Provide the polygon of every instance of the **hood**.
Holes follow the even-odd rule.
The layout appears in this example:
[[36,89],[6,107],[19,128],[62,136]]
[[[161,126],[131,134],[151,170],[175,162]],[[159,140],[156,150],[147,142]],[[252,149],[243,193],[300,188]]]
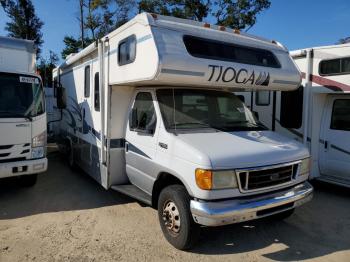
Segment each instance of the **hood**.
[[[308,149],[302,144],[294,140],[285,137],[271,131],[243,131],[239,132],[211,132],[178,134],[178,139],[182,142],[193,148],[197,154],[205,154],[202,156],[197,156],[193,159],[210,159],[212,169],[245,168],[270,165],[298,160],[309,156]],[[177,155],[181,158],[184,155]]]
[[5,119],[0,119],[0,146],[3,145],[9,145],[22,144],[31,143],[31,138],[32,134],[31,129],[31,122],[25,121],[19,119],[17,120],[9,119],[8,121]]

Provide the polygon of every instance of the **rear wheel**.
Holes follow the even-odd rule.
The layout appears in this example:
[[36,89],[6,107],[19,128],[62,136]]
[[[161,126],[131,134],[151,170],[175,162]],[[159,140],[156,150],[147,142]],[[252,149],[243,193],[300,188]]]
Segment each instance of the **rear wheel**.
[[77,168],[77,167],[74,156],[74,152],[73,148],[69,142],[67,144],[67,159],[69,167],[73,170],[76,170]]
[[158,202],[158,213],[160,225],[164,235],[168,242],[176,248],[182,250],[191,249],[197,241],[199,237],[200,230],[199,225],[194,222],[190,210],[190,198],[184,186],[180,185],[172,185],[163,189],[160,194]]
[[31,175],[27,175],[21,176],[19,177],[21,186],[27,187],[31,187],[35,185],[37,181],[37,174],[33,174]]

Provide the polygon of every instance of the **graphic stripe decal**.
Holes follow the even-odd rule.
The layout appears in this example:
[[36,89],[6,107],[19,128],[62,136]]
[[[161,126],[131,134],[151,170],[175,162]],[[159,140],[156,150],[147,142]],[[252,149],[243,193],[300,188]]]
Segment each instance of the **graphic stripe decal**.
[[331,147],[332,148],[346,154],[350,155],[350,152],[344,149],[338,147],[332,144]]
[[125,146],[125,140],[124,138],[120,138],[118,139],[110,139],[110,148],[124,148]]
[[146,35],[138,39],[137,38],[137,42],[138,44],[143,42],[147,40],[152,38],[152,35],[150,34],[148,35]]
[[[336,81],[322,77],[314,75],[310,75],[310,80],[315,83],[325,87],[331,90],[336,91],[342,91],[342,92],[346,91],[350,91],[350,85],[349,85]],[[306,76],[305,72],[302,72],[302,76],[305,80]]]
[[274,80],[273,83],[280,84],[282,84],[295,85],[299,84],[299,82],[284,80]]
[[200,76],[202,77],[206,74],[203,72],[187,71],[171,69],[163,68],[161,71],[161,73],[170,74],[180,75],[195,76]]

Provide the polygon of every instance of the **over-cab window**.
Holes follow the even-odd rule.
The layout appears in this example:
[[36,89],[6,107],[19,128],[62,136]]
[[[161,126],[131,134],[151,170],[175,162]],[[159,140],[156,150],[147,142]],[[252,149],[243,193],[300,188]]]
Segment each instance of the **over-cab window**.
[[303,94],[304,90],[303,86],[300,86],[297,90],[293,91],[285,91],[281,92],[281,101],[280,120],[280,124],[285,128],[290,128],[297,129],[301,128],[302,124],[303,99]]
[[86,98],[90,97],[90,66],[86,66],[85,68],[84,83],[84,95]]
[[136,39],[135,35],[133,35],[126,38],[119,43],[118,50],[118,62],[120,66],[132,63],[133,62],[134,62],[136,55]]
[[339,99],[334,101],[332,114],[331,125],[331,129],[339,130],[350,131],[350,99]]
[[319,74],[324,76],[325,75],[329,75],[346,74],[350,74],[350,59],[349,57],[347,58],[341,58],[329,60],[325,60],[320,62],[319,69]]
[[151,93],[147,92],[141,92],[137,94],[131,113],[129,123],[130,129],[137,132],[145,132],[150,134],[154,133],[156,125],[156,115],[152,97]]
[[251,47],[247,47],[234,44],[217,41],[198,37],[190,36],[186,35],[183,39],[186,48],[190,55],[200,58],[209,59],[232,62],[254,65],[277,68],[281,67],[279,62],[275,56],[271,51]]
[[255,99],[256,105],[261,106],[266,106],[270,105],[270,91],[257,91],[256,94]]

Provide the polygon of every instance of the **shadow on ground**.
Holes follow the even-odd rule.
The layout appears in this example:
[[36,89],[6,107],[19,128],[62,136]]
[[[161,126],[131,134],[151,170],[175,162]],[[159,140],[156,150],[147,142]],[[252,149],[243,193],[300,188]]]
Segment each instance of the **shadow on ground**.
[[242,253],[265,248],[275,244],[276,246],[276,252],[263,254],[264,257],[278,261],[297,261],[307,259],[318,258],[338,251],[349,250],[350,246],[350,210],[349,205],[350,197],[350,193],[349,189],[322,183],[313,183],[315,187],[315,192],[313,200],[309,203],[297,209],[291,217],[283,221],[278,221],[268,218],[240,224],[223,227],[211,228],[203,228],[201,236],[201,245],[191,251],[195,253],[212,255],[221,254]]
[[[350,246],[350,210],[349,206],[350,190],[339,187],[321,183],[314,183],[316,189],[314,199],[309,203],[296,210],[295,214],[284,221],[278,221],[270,219],[265,219],[236,225],[214,228],[203,228],[199,245],[189,252],[197,254],[208,255],[237,254],[255,251],[254,252],[272,260],[281,261],[294,261],[321,257],[339,251],[348,250]],[[72,172],[63,162],[59,155],[52,153],[50,157],[49,171],[39,176],[37,184],[32,188],[23,188],[19,186],[15,179],[0,180],[0,220],[14,219],[41,213],[88,209],[124,204],[135,201],[114,191],[107,191],[87,175],[81,172]],[[270,251],[264,251],[268,246]],[[143,212],[142,208],[139,212]]]
[[33,187],[29,188],[21,187],[18,182],[17,178],[3,179],[0,180],[0,220],[18,218],[42,213],[88,209],[107,206],[124,204],[134,200],[128,197],[111,190],[106,190],[86,174],[81,171],[72,172],[65,163],[65,160],[57,153],[51,153],[49,156],[49,167],[47,173],[39,174],[37,184]]

